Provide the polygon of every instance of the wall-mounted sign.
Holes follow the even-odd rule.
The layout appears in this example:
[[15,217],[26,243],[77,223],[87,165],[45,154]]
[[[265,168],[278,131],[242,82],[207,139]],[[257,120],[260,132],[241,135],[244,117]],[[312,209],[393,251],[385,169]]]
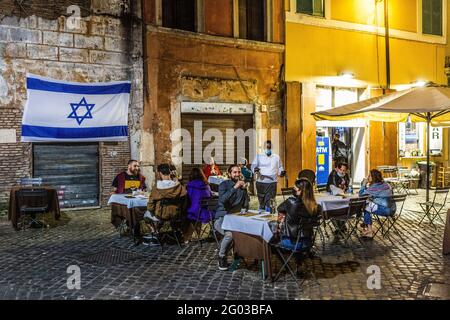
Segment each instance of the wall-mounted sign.
[[330,162],[329,158],[330,152],[330,142],[329,137],[316,137],[316,159],[317,185],[323,185],[327,184],[328,177],[329,173]]
[[251,104],[229,103],[220,103],[198,102],[181,102],[181,113],[191,113],[214,114],[253,114],[254,110],[254,106]]
[[443,142],[443,129],[441,128],[431,128],[430,145],[430,150],[432,154],[438,154],[442,152]]

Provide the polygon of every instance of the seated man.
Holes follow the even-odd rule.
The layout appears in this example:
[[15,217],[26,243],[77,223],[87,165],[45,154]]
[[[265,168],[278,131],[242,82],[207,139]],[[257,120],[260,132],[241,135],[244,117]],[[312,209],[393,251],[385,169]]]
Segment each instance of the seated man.
[[217,209],[215,217],[217,218],[214,227],[218,232],[224,236],[220,244],[219,257],[219,270],[223,271],[228,270],[229,266],[227,260],[227,254],[230,248],[232,241],[232,233],[222,229],[222,225],[225,215],[240,212],[243,208],[248,209],[249,203],[249,199],[247,191],[245,187],[245,181],[240,180],[241,170],[238,165],[231,165],[228,170],[229,180],[226,180],[219,185],[219,196]]
[[112,185],[113,187],[113,193],[121,194],[128,193],[132,193],[132,189],[139,189],[145,191],[147,188],[145,182],[145,177],[140,174],[140,166],[138,160],[129,160],[127,170],[117,175],[113,181]]
[[156,186],[151,192],[149,199],[148,206],[148,210],[156,219],[161,220],[168,220],[172,218],[176,215],[177,211],[177,206],[172,204],[163,207],[162,209],[161,204],[161,199],[177,199],[182,200],[186,196],[187,192],[185,187],[177,181],[174,181],[171,177],[171,172],[169,164],[162,164],[158,166],[158,170],[159,180],[157,180]]
[[328,178],[327,186],[326,188],[329,193],[335,194],[338,192],[342,191],[342,193],[346,193],[348,191],[350,184],[350,179],[348,173],[348,163],[338,163],[335,168],[330,174]]
[[[149,218],[152,222],[150,228],[153,233],[158,231],[158,229],[163,223],[175,217],[179,212],[178,210],[180,206],[184,206],[185,199],[187,192],[185,187],[177,181],[174,181],[171,176],[170,164],[160,164],[157,169],[157,176],[160,180],[157,180],[156,186],[152,189],[147,207],[148,211],[145,213],[144,218]],[[163,205],[163,200],[174,200]]]

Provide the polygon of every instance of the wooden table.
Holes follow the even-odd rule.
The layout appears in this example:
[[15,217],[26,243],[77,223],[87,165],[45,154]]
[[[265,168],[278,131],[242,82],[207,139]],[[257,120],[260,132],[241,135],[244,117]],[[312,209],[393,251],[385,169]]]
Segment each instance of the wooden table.
[[[57,194],[57,190],[53,187],[49,186],[31,187],[24,187],[16,186],[11,188],[10,194],[10,198],[8,212],[8,218],[11,222],[13,227],[18,230],[17,224],[21,217],[20,206],[25,204],[19,203],[18,191],[22,189],[43,189],[47,191],[47,194],[49,206],[47,212],[51,212],[55,220],[58,220],[60,217],[60,211],[59,202]],[[32,203],[28,203],[24,205],[32,205]]]
[[261,237],[244,233],[238,232],[232,232],[233,238],[234,248],[234,252],[240,257],[259,260],[263,260],[264,272],[264,276],[267,276],[268,280],[272,282],[273,276],[271,260],[271,252],[269,244],[261,238]]
[[147,209],[147,205],[148,199],[126,198],[127,195],[121,195],[115,194],[110,197],[108,204],[111,205],[111,223],[117,228],[122,222],[125,218],[130,229],[134,231],[137,226],[142,219],[144,214]]
[[[231,231],[233,236],[233,242],[235,254],[243,258],[262,260],[264,268],[264,276],[269,278],[270,282],[272,279],[272,275],[271,256],[269,243],[273,236],[269,221],[258,217],[269,215],[266,213],[262,213],[258,215],[248,216],[236,214],[228,215],[224,217],[224,221],[221,227],[225,230]],[[276,219],[276,216],[271,217]]]

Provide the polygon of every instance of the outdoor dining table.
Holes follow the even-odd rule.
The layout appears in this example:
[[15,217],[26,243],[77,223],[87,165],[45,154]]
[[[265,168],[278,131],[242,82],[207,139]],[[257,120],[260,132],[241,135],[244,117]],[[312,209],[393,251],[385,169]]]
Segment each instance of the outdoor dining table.
[[263,261],[263,276],[268,277],[271,282],[272,278],[271,255],[270,251],[269,243],[273,237],[273,233],[271,227],[270,222],[275,222],[277,219],[277,215],[272,215],[266,212],[260,213],[250,210],[249,212],[242,214],[230,214],[225,216],[222,227],[225,230],[231,231],[233,236],[234,250],[237,255],[244,258],[254,259]]
[[129,194],[112,194],[107,204],[111,206],[111,223],[117,228],[121,223],[124,218],[127,222],[129,227],[133,230],[142,218],[144,214],[147,209],[148,198],[141,195],[137,196],[133,196]]
[[55,220],[58,220],[60,217],[60,209],[57,191],[54,187],[48,186],[38,186],[29,187],[13,186],[10,192],[10,196],[8,212],[8,218],[11,222],[13,227],[17,230],[18,228],[18,223],[21,217],[20,208],[23,205],[34,205],[31,203],[19,203],[18,191],[24,189],[43,189],[47,191],[48,207],[47,212],[51,212]]
[[317,204],[321,205],[324,215],[324,219],[328,219],[331,216],[335,214],[340,214],[348,209],[349,205],[350,199],[359,197],[355,194],[345,195],[345,197],[341,196],[337,196],[326,194],[316,194],[316,200]]

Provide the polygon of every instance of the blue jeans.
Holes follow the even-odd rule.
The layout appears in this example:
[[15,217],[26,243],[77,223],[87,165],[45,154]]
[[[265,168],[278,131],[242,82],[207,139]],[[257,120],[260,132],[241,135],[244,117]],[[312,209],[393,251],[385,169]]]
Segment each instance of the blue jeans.
[[310,241],[308,240],[300,240],[297,245],[296,250],[295,247],[295,243],[292,243],[290,239],[291,238],[282,238],[281,241],[281,246],[286,249],[299,251],[310,246]]
[[364,223],[367,225],[372,225],[372,218],[371,214],[375,214],[377,215],[386,217],[391,215],[392,213],[391,209],[382,206],[378,206],[377,210],[370,212],[365,210],[364,213]]

